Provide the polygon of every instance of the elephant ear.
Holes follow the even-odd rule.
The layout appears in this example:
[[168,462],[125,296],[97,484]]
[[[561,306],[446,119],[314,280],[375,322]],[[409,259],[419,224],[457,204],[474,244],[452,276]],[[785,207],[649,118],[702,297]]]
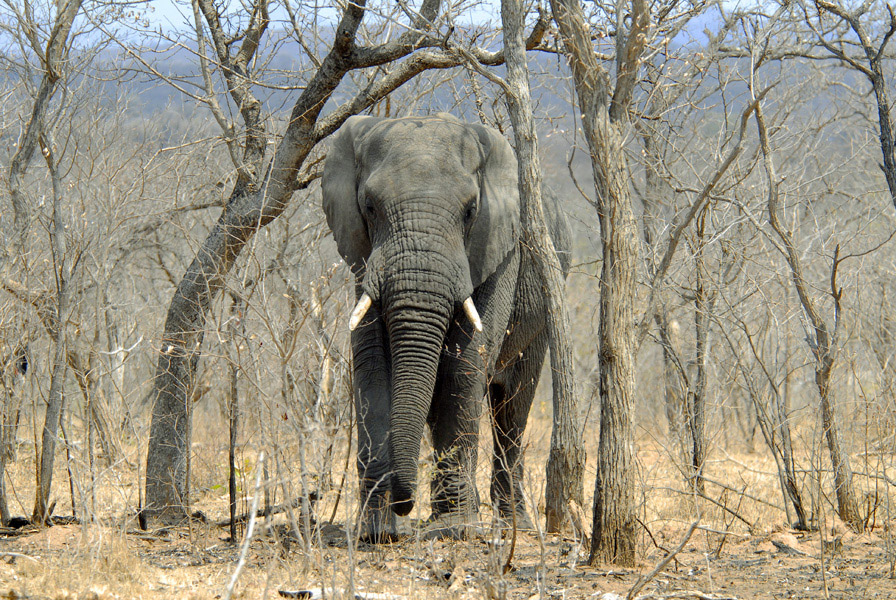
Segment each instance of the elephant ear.
[[322,195],[323,207],[328,224],[333,233],[340,255],[355,272],[362,268],[371,251],[371,244],[364,221],[359,211],[357,196],[359,165],[356,149],[364,135],[379,119],[365,116],[353,116],[346,120],[334,137],[331,148],[327,156],[322,179]]
[[520,202],[518,184],[517,160],[509,143],[497,130],[479,125],[473,127],[477,130],[484,155],[484,159],[481,167],[480,210],[469,234],[467,249],[470,262],[470,272],[473,288],[477,287],[496,271],[507,255],[517,245],[520,234]]

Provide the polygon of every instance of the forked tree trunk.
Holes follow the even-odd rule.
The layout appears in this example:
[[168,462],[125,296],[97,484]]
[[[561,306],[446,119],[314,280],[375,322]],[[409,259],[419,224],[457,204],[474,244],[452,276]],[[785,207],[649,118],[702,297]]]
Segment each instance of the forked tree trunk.
[[546,528],[548,532],[560,532],[570,519],[569,507],[571,502],[583,504],[583,478],[585,455],[580,431],[569,320],[565,299],[565,286],[563,270],[547,227],[543,203],[541,170],[530,93],[524,34],[525,4],[520,0],[502,0],[501,9],[507,70],[507,95],[509,114],[513,125],[518,163],[520,193],[523,204],[522,217],[525,246],[531,249],[531,255],[547,292],[552,375],[553,419],[550,453],[547,465],[545,497]]
[[842,449],[830,385],[834,361],[839,348],[839,333],[842,289],[838,288],[836,280],[839,263],[839,244],[835,251],[830,280],[830,292],[834,306],[834,317],[832,326],[822,317],[814,301],[809,295],[808,286],[804,276],[801,259],[791,235],[780,222],[778,184],[771,152],[768,132],[761,107],[757,106],[756,113],[757,125],[768,185],[768,204],[769,222],[784,246],[784,253],[794,286],[804,311],[812,327],[813,337],[809,342],[810,349],[815,359],[816,383],[820,397],[822,423],[830,455],[840,518],[858,533],[864,530],[864,523],[860,515],[853,486],[852,473],[848,456]]
[[[28,168],[39,144],[50,169],[53,188],[53,208],[54,242],[52,248],[56,266],[56,315],[62,317],[68,310],[68,274],[64,267],[64,230],[61,223],[62,184],[56,171],[50,148],[38,140],[45,134],[45,123],[51,102],[62,78],[71,41],[70,37],[75,20],[82,6],[82,0],[69,0],[59,2],[41,61],[44,72],[33,102],[31,115],[10,162],[8,186],[14,213],[14,226],[17,247],[13,248],[13,266],[28,257],[28,229],[31,224],[31,205],[23,188]],[[63,402],[63,381],[65,374],[65,321],[58,317],[55,336],[56,345],[39,464],[36,474],[35,504],[33,513],[34,521],[43,521],[48,515],[47,505],[51,488],[56,439]],[[5,502],[5,491],[0,488],[1,502]]]
[[611,95],[608,72],[597,62],[585,25],[581,5],[577,0],[551,0],[551,6],[572,69],[585,136],[590,150],[600,224],[603,260],[600,288],[599,365],[600,420],[601,424],[595,490],[593,531],[589,563],[605,562],[633,566],[636,558],[636,534],[633,413],[636,336],[633,303],[636,293],[636,273],[640,244],[628,183],[628,172],[618,123],[626,118],[649,23],[646,0],[634,0],[631,9],[631,32],[623,44],[620,38],[616,86]]
[[278,217],[286,207],[298,183],[298,173],[307,156],[322,137],[316,127],[318,117],[325,103],[351,65],[346,59],[363,16],[364,6],[364,2],[347,8],[336,34],[337,42],[294,106],[292,117],[264,182],[245,181],[236,187],[226,208],[184,275],[169,306],[152,395],[154,401],[146,470],[146,515],[167,520],[181,519],[186,513],[188,440],[190,433],[189,399],[204,337],[203,327],[209,308],[223,287],[226,276],[246,244],[257,231]]

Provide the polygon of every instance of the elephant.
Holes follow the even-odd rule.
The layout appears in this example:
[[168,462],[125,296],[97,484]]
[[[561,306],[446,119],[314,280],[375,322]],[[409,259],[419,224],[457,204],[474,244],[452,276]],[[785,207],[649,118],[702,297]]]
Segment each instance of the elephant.
[[[323,207],[339,253],[354,273],[357,304],[350,318],[361,509],[358,534],[372,543],[396,538],[397,517],[409,514],[414,505],[424,424],[430,428],[436,470],[431,481],[431,511],[426,530],[436,536],[464,534],[478,518],[479,499],[474,480],[480,417],[485,406],[491,411],[494,447],[491,499],[503,522],[531,528],[523,497],[522,437],[549,342],[545,292],[533,258],[521,238],[521,210],[516,157],[510,144],[497,130],[480,124],[467,124],[448,114],[394,118],[356,116],[349,118],[335,135],[322,174]],[[569,229],[555,199],[545,199],[545,215],[565,276],[569,266]]]

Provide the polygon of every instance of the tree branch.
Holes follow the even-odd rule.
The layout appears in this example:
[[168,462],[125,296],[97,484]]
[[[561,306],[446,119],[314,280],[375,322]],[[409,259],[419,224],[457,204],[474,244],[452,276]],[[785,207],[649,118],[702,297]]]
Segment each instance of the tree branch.
[[744,110],[741,116],[736,142],[734,146],[703,188],[681,221],[674,225],[664,254],[657,269],[652,278],[650,286],[650,292],[644,316],[639,324],[636,339],[636,344],[639,348],[647,333],[657,300],[657,291],[664,281],[680,242],[686,230],[710,197],[713,190],[736,159],[742,152],[745,140],[744,135],[750,116],[759,106],[759,102],[772,88],[766,88]]

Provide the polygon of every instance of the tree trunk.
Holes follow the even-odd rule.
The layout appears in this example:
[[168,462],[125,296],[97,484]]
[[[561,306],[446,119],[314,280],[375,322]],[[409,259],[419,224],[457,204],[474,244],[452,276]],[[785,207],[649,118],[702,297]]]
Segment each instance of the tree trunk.
[[62,213],[63,188],[52,151],[52,144],[41,140],[42,150],[50,172],[53,191],[53,201],[52,220],[53,229],[51,252],[56,269],[57,299],[54,362],[42,436],[41,449],[36,477],[35,501],[32,518],[34,523],[44,523],[50,518],[49,496],[51,492],[56,443],[64,402],[64,381],[67,364],[67,332],[70,274],[66,259],[65,226]]
[[[405,83],[428,69],[442,69],[457,66],[463,59],[453,54],[428,50],[415,52],[427,39],[417,31],[429,29],[427,23],[435,21],[440,3],[436,0],[424,0],[421,6],[419,28],[394,41],[374,47],[358,47],[354,41],[366,9],[366,0],[347,4],[335,33],[333,45],[295,104],[285,132],[275,151],[269,168],[259,180],[246,180],[243,174],[264,172],[261,168],[243,170],[225,210],[200,248],[179,285],[169,306],[153,388],[150,395],[154,402],[146,469],[145,517],[159,517],[165,520],[182,519],[186,512],[188,438],[190,433],[188,402],[200,354],[205,319],[212,302],[218,297],[226,277],[245,245],[255,233],[282,214],[294,191],[309,184],[315,178],[310,175],[302,182],[298,173],[314,147],[341,126],[345,119],[368,108]],[[372,67],[392,63],[393,68],[324,118],[319,119],[322,109],[345,75],[353,69]],[[489,64],[501,64],[504,53],[489,53],[485,60]]]
[[697,245],[695,255],[695,274],[696,278],[694,316],[696,344],[695,357],[695,380],[688,396],[689,402],[688,414],[692,445],[691,460],[693,487],[699,495],[705,495],[705,487],[703,475],[703,468],[705,460],[705,401],[707,376],[706,371],[707,361],[706,350],[708,334],[708,312],[710,304],[706,288],[706,276],[704,252],[705,248],[704,241],[706,209],[697,220]]
[[848,454],[841,449],[841,442],[830,385],[831,373],[834,361],[832,357],[825,357],[820,363],[816,370],[816,382],[820,396],[822,423],[831,459],[839,515],[841,519],[857,532],[861,533],[864,529],[864,522],[860,514],[853,487],[852,474]]
[[[16,380],[21,375],[25,375],[19,367],[19,363],[25,355],[25,348],[19,345],[7,356],[3,357],[0,363],[0,390],[2,394],[0,398],[0,526],[6,526],[11,518],[7,498],[5,477],[7,464],[15,459],[17,440],[17,434],[21,403],[21,394],[16,391]],[[27,372],[27,366],[23,370]]]
[[363,12],[363,5],[351,5],[337,28],[337,42],[295,105],[290,122],[263,183],[239,185],[217,223],[201,247],[178,287],[169,307],[152,394],[154,401],[146,470],[146,515],[167,520],[179,520],[186,514],[188,440],[190,432],[188,399],[192,388],[204,334],[203,328],[208,310],[223,287],[226,276],[246,244],[256,232],[278,217],[286,207],[297,185],[297,175],[307,156],[321,138],[315,127],[321,109],[348,69],[344,55],[350,49]]
[[628,566],[634,566],[636,539],[634,436],[633,415],[634,394],[635,328],[633,302],[636,295],[636,276],[639,242],[629,190],[621,136],[606,114],[594,117],[591,148],[599,198],[603,198],[601,223],[603,262],[600,288],[599,363],[599,387],[601,402],[600,432],[590,563],[608,562]]
[[807,283],[803,274],[802,262],[792,236],[781,224],[778,213],[780,203],[774,165],[771,154],[769,136],[761,107],[757,105],[756,113],[757,125],[768,184],[768,202],[769,222],[784,246],[784,252],[797,295],[814,332],[814,339],[809,340],[809,345],[816,362],[816,383],[819,391],[823,424],[834,473],[840,518],[858,532],[864,531],[864,523],[860,517],[852,483],[852,473],[847,454],[842,452],[830,385],[830,380],[836,355],[839,349],[839,333],[842,289],[838,288],[836,280],[839,263],[839,244],[835,251],[830,279],[831,291],[834,307],[833,327],[829,326],[819,312],[815,302],[809,295]]
[[[779,474],[781,477],[785,504],[791,503],[795,512],[796,521],[791,523],[794,528],[800,530],[808,530],[808,520],[797,479],[795,462],[790,424],[791,406],[790,399],[790,385],[791,371],[788,364],[790,353],[790,336],[785,334],[785,347],[784,378],[781,391],[773,386],[772,395],[773,409],[775,417],[775,429],[779,432],[781,440],[780,450]],[[790,293],[788,289],[787,296],[789,301]],[[783,462],[783,472],[780,468]]]
[[628,183],[628,173],[621,134],[615,121],[625,121],[649,21],[648,9],[645,0],[633,0],[631,14],[631,31],[626,41],[620,37],[616,85],[611,96],[607,71],[596,61],[579,2],[575,0],[551,0],[551,5],[572,69],[585,136],[590,150],[600,224],[603,260],[601,284],[598,361],[601,422],[594,501],[594,521],[589,562],[593,564],[605,561],[632,567],[635,562],[636,537],[633,410],[636,339],[633,304],[636,293],[636,272],[640,246]]
[[[31,115],[10,162],[8,185],[14,216],[15,244],[10,255],[12,267],[28,259],[28,231],[31,224],[31,206],[23,188],[27,172],[35,151],[40,144],[50,171],[53,188],[53,214],[54,236],[52,250],[56,268],[56,306],[57,324],[55,338],[56,346],[39,465],[36,476],[34,519],[42,521],[47,517],[47,502],[50,494],[56,437],[63,404],[63,382],[65,374],[65,322],[59,319],[68,311],[68,275],[64,268],[64,239],[61,210],[62,186],[53,161],[51,149],[39,138],[46,133],[45,122],[53,98],[63,77],[74,22],[81,8],[83,0],[69,0],[58,4],[52,29],[47,37],[47,45],[41,60],[43,73],[31,110]],[[5,486],[0,485],[0,504],[6,504]],[[0,470],[0,481],[4,471]]]
[[229,427],[228,460],[229,471],[228,482],[230,518],[230,543],[237,543],[237,525],[236,520],[237,498],[237,488],[236,475],[237,471],[236,456],[236,449],[238,433],[240,408],[239,403],[239,375],[242,368],[240,346],[244,337],[244,315],[245,309],[243,297],[235,293],[232,296],[230,331],[228,335],[230,344],[229,389],[227,406]]
[[585,455],[578,420],[578,408],[569,320],[565,299],[565,276],[547,227],[543,206],[541,170],[530,93],[524,34],[525,6],[520,0],[502,0],[501,8],[507,73],[507,97],[509,113],[513,127],[518,161],[520,195],[523,203],[522,217],[525,242],[547,291],[553,392],[553,419],[550,451],[547,465],[545,496],[546,530],[551,533],[561,531],[569,520],[569,502],[583,503],[583,478]]

